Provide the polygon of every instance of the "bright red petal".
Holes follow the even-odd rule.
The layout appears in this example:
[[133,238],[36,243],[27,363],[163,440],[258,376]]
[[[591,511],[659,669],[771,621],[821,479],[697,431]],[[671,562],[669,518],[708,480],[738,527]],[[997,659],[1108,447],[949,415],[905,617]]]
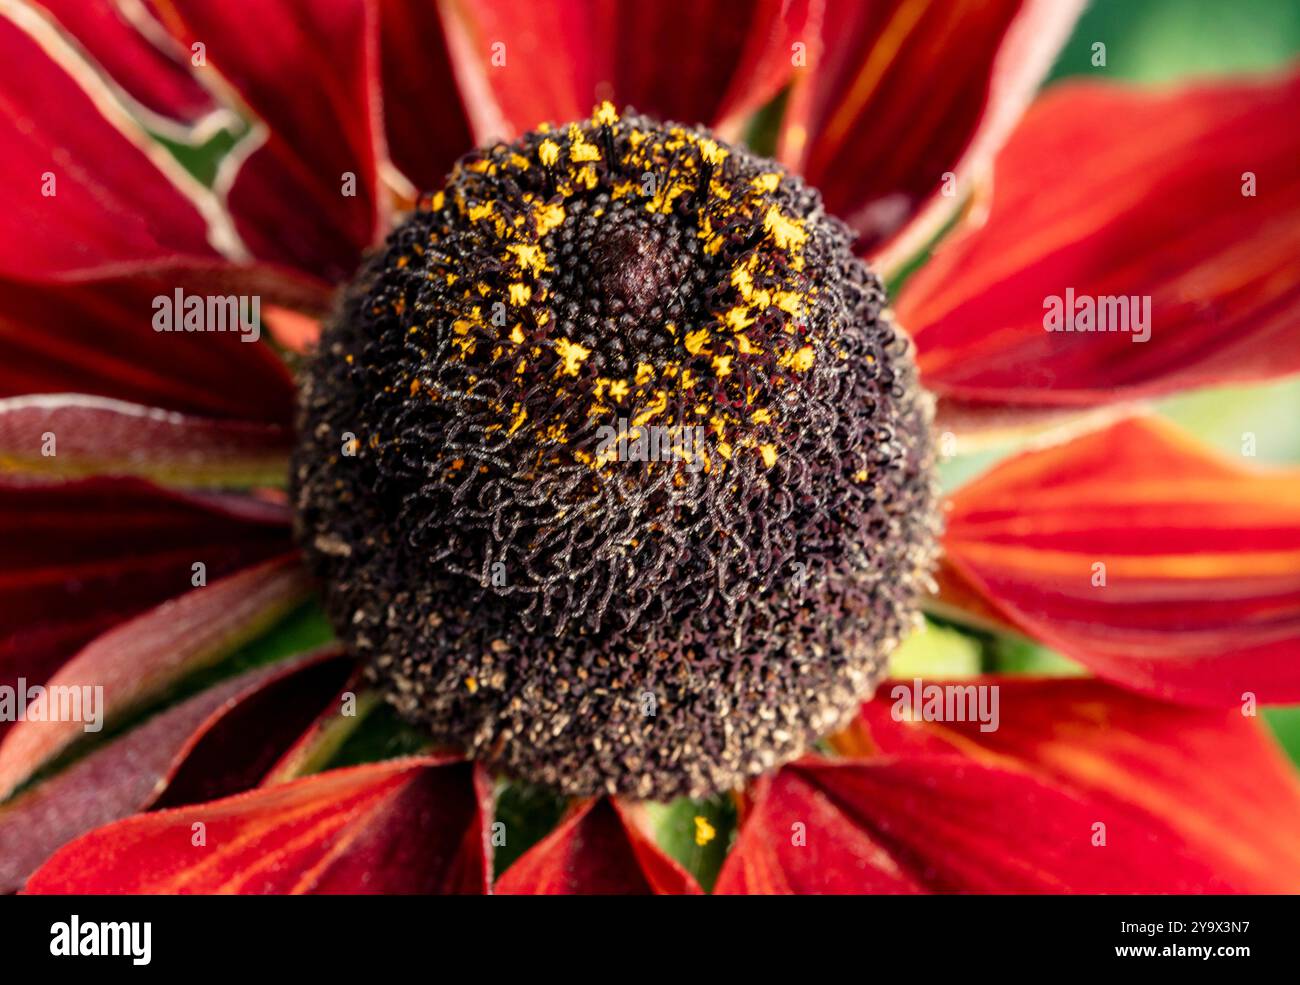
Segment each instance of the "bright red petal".
[[896,702],[910,710],[914,681],[906,692],[887,682],[864,708],[858,724],[866,744],[889,756],[914,756],[956,751],[990,761],[1005,761],[1029,769],[1050,782],[1145,810],[1179,832],[1234,888],[1256,892],[1296,892],[1300,887],[1300,844],[1294,836],[1300,820],[1300,787],[1293,769],[1257,719],[1239,711],[1205,710],[1172,705],[1125,692],[1095,680],[1066,679],[1044,680],[1009,677],[955,682],[999,687],[997,728],[984,732],[978,722],[902,722],[893,714]]
[[85,393],[197,415],[291,425],[294,394],[293,381],[270,346],[245,341],[242,333],[156,332],[152,327],[155,298],[173,299],[177,286],[188,294],[205,292],[206,286],[185,290],[182,280],[99,281],[75,284],[39,285],[0,281],[0,397],[36,393]]
[[498,881],[494,890],[499,894],[593,895],[598,894],[699,894],[701,890],[690,875],[656,846],[618,803],[603,798],[580,803],[553,832],[521,856]]
[[1171,426],[1152,419],[1138,419],[1002,463],[954,495],[944,541],[947,559],[966,590],[976,590],[1013,625],[1119,684],[1166,698],[1196,704],[1238,706],[1248,693],[1263,702],[1300,702],[1300,470],[1258,472],[1217,459]]
[[199,209],[215,204],[192,179],[188,179],[163,147],[151,139],[98,84],[82,75],[78,82],[50,56],[66,54],[61,36],[33,9],[15,3],[0,15],[0,138],[0,274],[27,279],[50,279],[69,274],[87,276],[139,270],[151,265],[221,262],[222,254],[209,243],[209,227]]
[[[1033,108],[997,159],[988,218],[956,233],[906,286],[898,303],[899,320],[914,334],[925,384],[968,414],[1008,406],[1026,410],[1084,407],[1214,383],[1257,380],[1300,371],[1300,274],[1294,260],[1300,248],[1300,132],[1294,125],[1300,74],[1276,82],[1202,85],[1174,92],[1153,93],[1094,83],[1062,85]],[[1050,316],[1067,303],[1067,289],[1078,298],[1148,298],[1148,340],[1132,330],[1085,334],[1045,330]]]
[[[96,638],[48,680],[45,687],[102,688],[105,722],[110,725],[194,672],[205,669],[253,639],[307,598],[311,586],[295,554],[246,570],[192,590]],[[4,797],[83,735],[83,722],[54,715],[49,708],[51,698],[49,690],[28,706],[26,719],[11,726],[0,743],[0,797]]]
[[39,0],[39,6],[51,14],[54,21],[73,37],[97,66],[154,117],[149,122],[154,126],[174,121],[192,127],[208,119],[218,108],[212,95],[190,71],[189,52],[177,45],[151,16],[144,4],[127,5],[111,0]]
[[[789,766],[757,788],[754,803],[714,888],[719,893],[1109,892],[1222,891],[1229,887],[1182,841],[1143,812],[1119,803],[1088,798],[1017,769],[980,763],[959,755],[919,755],[864,763],[808,760]],[[1098,831],[1105,831],[1105,845],[1093,844]]]
[[419,757],[328,772],[207,804],[138,816],[96,830],[61,850],[30,879],[25,890],[30,893],[269,894],[338,893],[483,893],[488,890],[490,790],[485,776],[469,763]]
[[[793,72],[791,45],[802,36],[808,14],[808,0],[694,0],[690,3],[614,4],[591,0],[519,3],[508,0],[450,0],[448,26],[458,70],[480,138],[510,136],[545,121],[563,123],[588,117],[597,103],[607,99],[662,119],[692,124],[717,124],[734,137],[735,123],[776,94]],[[495,97],[495,105],[478,94],[485,92]]]
[[352,664],[335,651],[310,655],[256,669],[216,685],[159,714],[26,793],[0,807],[0,892],[14,892],[56,848],[92,829],[163,803],[188,803],[237,792],[256,784],[272,759],[335,693]]
[[[903,0],[867,4],[856,0],[828,0],[819,20],[821,31],[794,86],[782,136],[781,157],[823,192],[829,210],[850,222],[879,263],[890,270],[923,245],[957,207],[972,180],[981,174],[1023,110],[1067,36],[1083,4],[1074,0],[992,0],[982,3],[919,3]],[[913,224],[898,241],[889,242],[911,219]]]
[[379,188],[379,168],[385,156],[379,122],[377,20],[364,0],[340,0],[327,4],[290,0],[259,3],[254,16],[233,5],[196,0],[171,0],[159,9],[160,18],[186,48],[202,43],[208,67],[228,82],[265,127],[263,139],[239,167],[227,198],[241,237],[254,256],[288,265],[333,283],[353,275],[362,251],[383,234],[388,205]]

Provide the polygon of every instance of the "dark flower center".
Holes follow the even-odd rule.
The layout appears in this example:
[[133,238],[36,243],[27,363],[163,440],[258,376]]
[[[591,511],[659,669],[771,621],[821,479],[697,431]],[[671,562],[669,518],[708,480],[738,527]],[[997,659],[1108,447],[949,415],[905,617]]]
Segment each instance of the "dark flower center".
[[728,789],[799,754],[854,712],[914,619],[932,559],[937,525],[927,399],[917,386],[907,341],[888,321],[881,284],[852,253],[850,231],[823,211],[819,195],[773,162],[720,142],[705,131],[616,113],[606,104],[587,122],[532,133],[463,157],[443,190],[424,198],[349,286],[304,375],[298,446],[292,475],[300,541],[324,585],[330,619],[401,715],[508,773],[582,795],[605,791],[656,799]]

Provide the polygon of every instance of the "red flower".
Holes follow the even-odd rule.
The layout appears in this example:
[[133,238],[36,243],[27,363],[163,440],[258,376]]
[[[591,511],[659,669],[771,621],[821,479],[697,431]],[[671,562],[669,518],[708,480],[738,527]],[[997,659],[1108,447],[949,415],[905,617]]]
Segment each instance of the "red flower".
[[[517,853],[517,826],[500,819],[487,769],[443,751],[348,746],[377,701],[337,647],[284,655],[259,639],[313,595],[291,540],[283,477],[292,440],[294,353],[310,348],[334,292],[422,190],[436,189],[465,150],[552,121],[583,119],[605,98],[660,119],[701,120],[728,141],[745,138],[756,113],[782,107],[774,148],[855,230],[863,257],[893,277],[948,230],[894,305],[957,453],[995,434],[1033,434],[1032,445],[951,494],[933,614],[1042,641],[1095,673],[1095,679],[996,676],[948,683],[1001,689],[1000,725],[906,721],[886,683],[823,754],[786,765],[737,794],[739,827],[713,888],[719,892],[1119,891],[1297,891],[1300,784],[1253,714],[1255,703],[1300,701],[1300,473],[1231,465],[1135,405],[1143,398],[1213,383],[1257,381],[1299,371],[1300,136],[1292,124],[1300,75],[1158,91],[1065,82],[1028,106],[1081,5],[1014,0],[977,4],[783,0],[636,5],[495,0],[274,0],[248,18],[220,4],[174,0],[121,8],[107,0],[45,0],[0,11],[3,168],[0,251],[0,686],[103,686],[105,731],[87,737],[81,721],[0,721],[0,889],[57,892],[697,892],[698,880],[651,836],[662,808],[610,799],[577,802],[494,880],[493,850]],[[144,312],[172,291],[257,295],[275,344],[247,344],[238,334],[156,333]],[[1044,332],[1044,297],[1145,296],[1154,315],[1150,336]],[[713,813],[695,822],[701,849],[719,837]]]

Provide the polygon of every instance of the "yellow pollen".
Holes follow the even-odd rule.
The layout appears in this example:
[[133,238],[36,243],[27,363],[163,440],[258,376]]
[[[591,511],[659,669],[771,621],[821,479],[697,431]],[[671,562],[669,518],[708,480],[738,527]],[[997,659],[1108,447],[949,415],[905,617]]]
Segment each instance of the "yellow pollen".
[[700,140],[698,145],[703,159],[710,164],[715,166],[721,164],[728,155],[728,151],[724,149],[714,141],[706,138]]
[[595,110],[592,117],[593,124],[598,126],[611,125],[618,122],[619,117],[615,108],[612,103],[607,100],[601,103]]
[[538,148],[538,156],[544,166],[549,167],[553,166],[558,161],[559,153],[559,146],[553,141],[548,139],[543,141]]
[[512,413],[514,415],[512,423],[507,434],[513,434],[522,426],[528,415],[527,408],[518,402],[515,402]]
[[520,266],[534,275],[539,275],[547,270],[545,253],[536,244],[512,244],[507,247],[507,251],[515,256]]
[[566,213],[563,204],[557,204],[541,206],[534,213],[538,236],[544,236],[550,231],[563,223],[566,217]]
[[716,836],[716,830],[704,816],[694,816],[695,832],[694,836],[696,845],[702,847],[710,843]]
[[688,352],[692,355],[698,355],[710,338],[710,334],[707,329],[701,328],[687,334],[684,340],[684,344]]
[[790,219],[781,212],[777,206],[773,205],[769,207],[764,219],[764,227],[771,235],[780,249],[787,250],[800,247],[805,243],[807,236],[801,221]]
[[590,354],[591,350],[565,338],[556,341],[556,351],[562,362],[562,372],[568,375],[578,375],[580,365]]
[[793,355],[792,366],[796,372],[805,372],[812,367],[815,357],[814,351],[811,346],[804,346]]

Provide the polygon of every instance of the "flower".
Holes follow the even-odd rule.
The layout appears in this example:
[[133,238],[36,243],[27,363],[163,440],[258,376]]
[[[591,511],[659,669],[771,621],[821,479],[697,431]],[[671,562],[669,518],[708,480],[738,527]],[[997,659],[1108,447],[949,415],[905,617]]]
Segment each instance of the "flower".
[[[641,6],[627,19],[582,4],[347,0],[310,9],[269,1],[252,24],[217,4],[132,5],[45,2],[0,10],[6,166],[0,247],[0,447],[5,545],[0,591],[0,886],[32,892],[699,892],[1073,891],[1271,891],[1300,889],[1297,778],[1253,714],[1257,703],[1300,702],[1300,473],[1233,465],[1136,404],[1171,390],[1294,374],[1299,137],[1285,124],[1300,88],[1296,74],[1157,92],[1066,82],[1029,103],[1078,12],[1071,2],[905,5],[768,0],[744,18],[723,0]],[[371,377],[446,363],[328,360],[326,346],[360,327],[369,278],[348,289],[316,357],[320,321],[367,256],[397,283],[401,232],[440,215],[433,198],[401,220],[477,144],[549,170],[566,157],[598,184],[626,105],[653,121],[693,122],[697,175],[770,138],[778,160],[853,230],[856,251],[897,291],[892,309],[853,307],[910,331],[921,382],[935,397],[939,448],[962,453],[995,434],[1034,439],[949,495],[927,636],[969,646],[964,627],[1040,640],[1094,676],[1001,675],[886,681],[817,751],[789,762],[786,747],[734,797],[664,803],[598,795],[567,802],[491,774],[508,729],[446,749],[391,715],[354,658],[416,615],[438,640],[450,607],[410,596],[409,574],[379,551],[363,498],[383,485],[344,479],[348,460],[375,462],[383,435],[348,431],[309,398],[295,439],[293,373],[385,421],[438,380],[412,371],[393,396]],[[599,275],[580,289],[647,318],[691,251],[645,260],[681,230],[648,217],[677,207],[655,182],[646,218],[637,210],[598,243],[568,234]],[[552,338],[547,377],[592,396],[603,352],[585,335]],[[478,651],[449,649],[469,705],[494,693],[493,672],[510,662],[467,609]],[[812,216],[765,197],[758,234],[786,261],[821,233]],[[507,308],[531,311],[548,262],[541,240],[516,243]],[[700,324],[681,324],[681,346],[725,394],[749,352],[713,352]],[[347,640],[333,644],[290,530],[295,515]],[[399,533],[427,552],[457,535],[428,504]],[[554,427],[523,393],[492,409],[501,430]],[[294,455],[347,496],[330,503],[319,481],[292,504],[283,488]],[[773,433],[746,460],[756,483],[799,435]],[[659,400],[634,356],[605,390]],[[784,348],[789,375],[822,373],[820,341]],[[446,431],[393,464],[386,481],[448,452]],[[765,337],[744,309],[727,326],[757,346]],[[380,558],[357,593],[352,551]],[[785,537],[774,498],[752,514]],[[833,617],[844,634],[864,634],[849,605]],[[754,194],[794,194],[778,170]],[[487,269],[476,265],[416,267],[446,277]],[[517,528],[484,526],[479,538],[506,544]],[[563,223],[540,196],[532,223]],[[561,140],[530,130],[588,122]],[[392,673],[387,697],[412,686],[409,673]],[[771,325],[797,325],[797,297]],[[836,420],[878,425],[845,405]]]

